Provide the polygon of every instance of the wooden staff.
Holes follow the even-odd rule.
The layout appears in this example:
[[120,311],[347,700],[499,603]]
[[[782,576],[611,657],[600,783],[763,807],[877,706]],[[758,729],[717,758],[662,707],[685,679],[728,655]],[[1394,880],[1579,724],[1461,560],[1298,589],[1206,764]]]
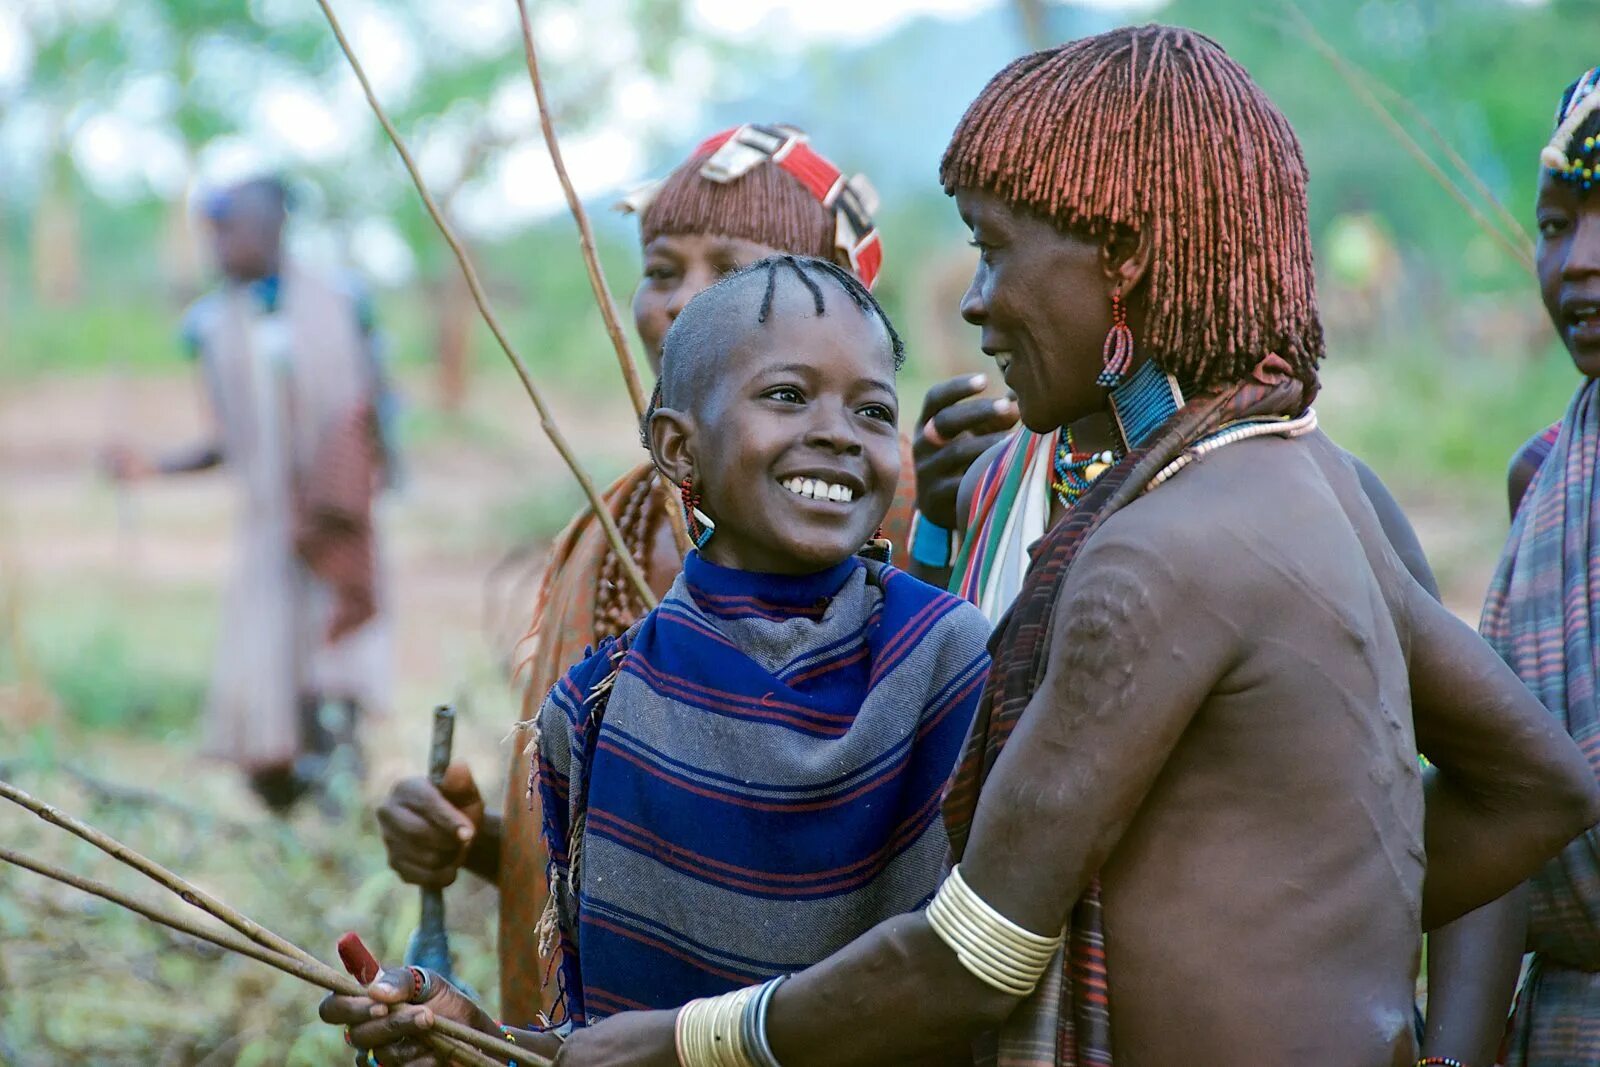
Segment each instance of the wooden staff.
[[470,258],[429,192],[409,150],[376,97],[368,78],[327,0],[316,0],[357,79],[372,110],[400,156],[429,214],[454,254],[481,315],[513,367],[539,415],[541,428],[577,479],[595,515],[626,573],[647,606],[655,607],[656,599],[641,569],[630,553],[602,497],[557,425],[551,412],[533,380],[525,362],[518,353],[493,312]]
[[[594,295],[620,364],[636,413],[642,424],[647,405],[637,372],[637,368],[626,340],[612,294],[599,261],[588,216],[565,168],[539,69],[530,13],[525,0],[517,0],[526,62],[536,101],[543,136],[554,168],[579,232],[579,243]],[[693,548],[683,523],[671,523],[673,534],[680,553],[686,555]]]

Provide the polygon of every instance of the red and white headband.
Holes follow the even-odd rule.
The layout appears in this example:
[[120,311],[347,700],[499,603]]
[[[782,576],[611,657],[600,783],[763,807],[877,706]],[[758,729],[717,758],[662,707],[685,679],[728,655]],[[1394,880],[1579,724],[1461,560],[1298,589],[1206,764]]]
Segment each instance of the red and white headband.
[[[861,173],[847,179],[840,169],[810,146],[808,135],[788,125],[747,124],[715,134],[700,144],[693,156],[707,155],[698,172],[702,178],[721,184],[730,183],[763,163],[772,163],[799,181],[836,219],[835,246],[867,288],[871,290],[882,266],[881,238],[872,218],[878,207],[878,193]],[[660,184],[655,184],[629,197],[621,206],[626,210],[643,212]]]

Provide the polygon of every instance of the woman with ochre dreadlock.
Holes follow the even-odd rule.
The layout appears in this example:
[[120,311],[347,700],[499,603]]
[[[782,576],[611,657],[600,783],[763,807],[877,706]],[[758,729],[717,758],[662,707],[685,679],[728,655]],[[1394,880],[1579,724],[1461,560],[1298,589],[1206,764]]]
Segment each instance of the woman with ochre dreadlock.
[[1417,1056],[1411,1011],[1422,933],[1506,892],[1600,816],[1600,792],[1580,751],[1486,644],[1417,585],[1397,559],[1346,455],[1317,430],[1312,409],[1324,344],[1314,289],[1303,158],[1289,123],[1219,45],[1188,30],[1151,26],[1118,30],[1017,59],[991,81],[954,131],[941,176],[982,254],[962,309],[997,362],[1029,429],[1040,434],[1106,412],[1107,435],[1059,472],[1076,502],[1035,546],[1032,567],[990,647],[995,657],[966,753],[943,802],[955,865],[925,912],[892,918],[819,964],[760,986],[662,1011],[624,1013],[572,1035],[562,1066],[712,1064],[811,1067],[902,1063],[974,1042],[977,1061],[1002,1067],[1237,1064],[1393,1067]]
[[[848,178],[812,147],[807,136],[788,126],[747,125],[711,136],[661,182],[629,198],[623,206],[639,216],[644,272],[632,302],[635,324],[653,370],[659,371],[663,339],[690,299],[723,276],[779,251],[831,260],[851,270],[869,289],[877,278],[883,253],[872,219],[877,197],[862,175]],[[513,755],[501,817],[488,813],[465,765],[452,767],[440,791],[420,777],[399,782],[377,812],[392,866],[405,880],[423,885],[448,885],[462,865],[497,884],[529,889],[500,896],[499,951],[503,1010],[507,1019],[530,1023],[555,992],[545,984],[533,931],[542,907],[541,885],[547,860],[538,841],[538,815],[530,807],[525,730],[513,735]],[[524,684],[524,718],[531,718],[553,684],[594,645],[618,635],[645,613],[645,606],[590,511],[583,512],[555,539],[537,597],[520,678]],[[683,564],[672,528],[683,520],[676,487],[666,485],[647,461],[620,477],[604,494],[624,540],[658,597],[669,589]],[[904,566],[914,495],[912,479],[901,479],[883,530]]]

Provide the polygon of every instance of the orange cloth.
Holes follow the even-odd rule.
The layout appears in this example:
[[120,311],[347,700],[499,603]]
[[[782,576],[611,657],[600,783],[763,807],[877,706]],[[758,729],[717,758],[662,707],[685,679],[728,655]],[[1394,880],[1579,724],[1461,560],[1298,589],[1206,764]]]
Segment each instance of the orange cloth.
[[[532,722],[515,730],[504,808],[499,874],[500,896],[499,949],[501,985],[501,1017],[510,1025],[527,1025],[551,1005],[556,990],[544,988],[546,962],[540,959],[535,929],[547,897],[545,874],[548,857],[540,836],[541,819],[529,790]],[[554,542],[536,603],[530,635],[532,650],[524,665],[524,718],[535,717],[545,696],[566,669],[581,660],[595,641],[596,603],[601,568],[609,547],[602,529],[587,510],[574,519]],[[903,568],[908,565],[911,518],[915,507],[915,485],[909,439],[901,437],[901,478],[883,529],[894,546],[893,564]],[[602,494],[613,519],[618,517],[640,479],[656,477],[652,466],[645,462],[618,479]],[[645,559],[646,579],[658,595],[669,588],[677,573],[654,574]],[[661,522],[681,523],[681,510],[674,506]],[[651,507],[663,507],[664,493],[651,496]]]

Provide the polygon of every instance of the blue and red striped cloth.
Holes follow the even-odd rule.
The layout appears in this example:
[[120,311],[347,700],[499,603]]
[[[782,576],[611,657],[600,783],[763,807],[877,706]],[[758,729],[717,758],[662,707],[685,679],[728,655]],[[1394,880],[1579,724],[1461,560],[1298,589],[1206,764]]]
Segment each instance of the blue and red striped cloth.
[[691,553],[682,575],[658,607],[619,642],[607,642],[564,677],[541,709],[538,781],[560,922],[560,973],[567,1017],[582,1026],[623,1010],[667,1007],[734,989],[816,963],[881,921],[926,905],[943,875],[947,844],[939,808],[943,789],[967,734],[988,667],[988,623],[976,608],[889,566],[852,558],[818,575],[785,577],[728,570]]

